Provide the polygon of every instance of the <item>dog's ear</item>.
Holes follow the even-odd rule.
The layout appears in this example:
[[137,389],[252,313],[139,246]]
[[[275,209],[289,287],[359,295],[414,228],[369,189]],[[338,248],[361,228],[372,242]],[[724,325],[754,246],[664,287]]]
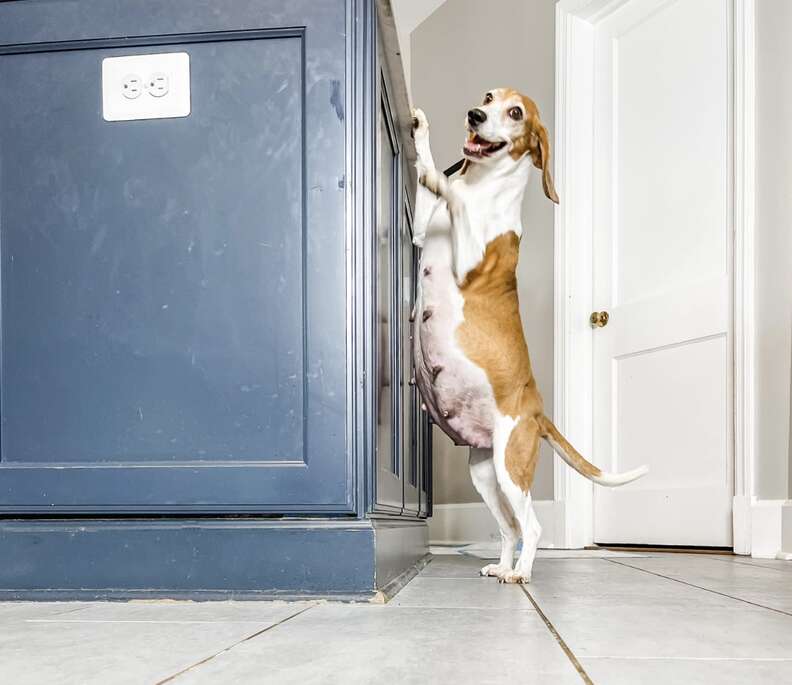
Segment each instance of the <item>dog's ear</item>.
[[552,201],[557,204],[560,202],[555,189],[551,171],[551,151],[548,133],[546,128],[537,118],[534,122],[531,138],[530,154],[535,167],[542,170],[543,188],[546,196]]

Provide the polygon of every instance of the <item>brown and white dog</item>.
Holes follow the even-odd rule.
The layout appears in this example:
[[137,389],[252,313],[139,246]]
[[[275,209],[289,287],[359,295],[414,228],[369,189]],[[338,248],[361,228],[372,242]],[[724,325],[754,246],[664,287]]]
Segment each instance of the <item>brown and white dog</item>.
[[[594,482],[611,487],[627,483],[646,473],[645,467],[621,474],[606,474],[583,458],[568,442],[547,417],[532,371],[519,312],[516,273],[522,228],[521,204],[532,167],[540,168],[545,195],[557,204],[558,200],[551,175],[549,138],[533,100],[511,89],[499,88],[486,93],[483,104],[467,112],[467,135],[463,150],[465,160],[460,178],[450,182],[434,165],[429,144],[428,122],[422,110],[412,112],[419,178],[414,225],[415,244],[422,248],[419,285],[414,324],[416,382],[433,421],[459,445],[471,445],[470,470],[473,483],[499,524],[502,541],[500,563],[485,566],[480,572],[508,583],[529,582],[541,528],[533,510],[530,492],[537,461],[540,439],[544,438],[571,467]],[[515,567],[514,555],[520,536],[524,545]]]

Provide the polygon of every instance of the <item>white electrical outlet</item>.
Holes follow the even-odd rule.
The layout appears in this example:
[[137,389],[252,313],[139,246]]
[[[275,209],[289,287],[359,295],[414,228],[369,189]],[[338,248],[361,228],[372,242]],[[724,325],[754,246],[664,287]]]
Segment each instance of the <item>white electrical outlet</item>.
[[138,75],[130,74],[125,77],[122,82],[122,95],[128,99],[135,99],[140,96],[143,91],[142,84],[142,80]]
[[188,53],[181,52],[105,58],[102,62],[103,117],[107,121],[121,121],[184,117],[189,115],[191,110],[190,91],[190,65]]
[[154,97],[163,97],[169,93],[169,80],[167,74],[160,72],[156,72],[150,76],[145,87],[148,87],[148,93]]

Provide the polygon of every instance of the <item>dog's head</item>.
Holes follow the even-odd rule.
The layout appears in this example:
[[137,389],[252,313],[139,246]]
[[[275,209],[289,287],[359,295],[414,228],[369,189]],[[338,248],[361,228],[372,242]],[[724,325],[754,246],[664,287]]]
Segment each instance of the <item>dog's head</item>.
[[463,148],[463,154],[467,164],[495,165],[506,164],[518,165],[525,156],[529,155],[534,166],[542,170],[544,192],[555,204],[559,201],[555,190],[550,167],[550,145],[547,131],[541,120],[537,106],[530,98],[508,88],[497,88],[486,93],[482,104],[470,110],[467,114],[465,125],[469,133]]

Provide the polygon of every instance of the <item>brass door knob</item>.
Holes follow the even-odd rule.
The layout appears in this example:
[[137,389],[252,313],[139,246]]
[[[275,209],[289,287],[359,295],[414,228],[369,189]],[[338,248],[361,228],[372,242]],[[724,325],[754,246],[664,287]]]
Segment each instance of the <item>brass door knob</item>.
[[606,326],[609,320],[609,315],[607,311],[603,311],[599,312],[593,312],[590,317],[590,322],[593,327],[602,327]]

